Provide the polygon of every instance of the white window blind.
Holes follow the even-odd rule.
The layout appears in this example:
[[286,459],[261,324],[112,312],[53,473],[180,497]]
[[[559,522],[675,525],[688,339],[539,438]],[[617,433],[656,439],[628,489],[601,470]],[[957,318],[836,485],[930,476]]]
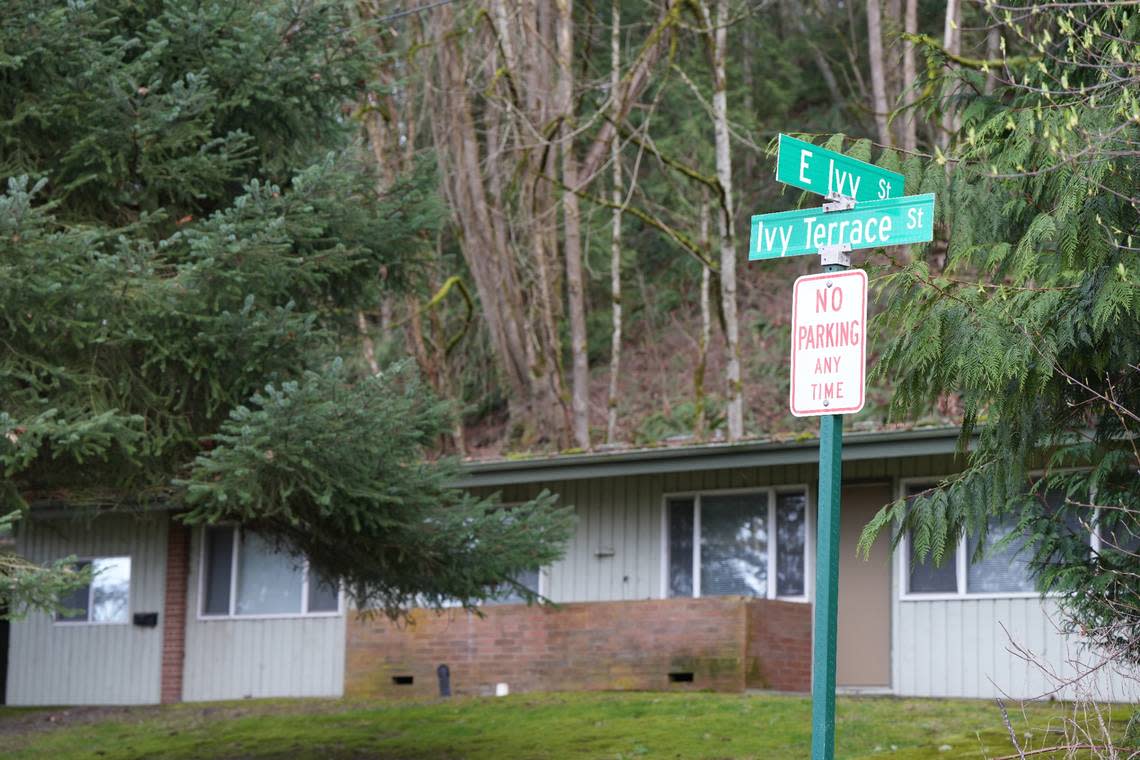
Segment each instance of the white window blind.
[[766,493],[732,495],[710,495],[702,497],[700,543],[701,581],[701,596],[729,595],[767,596],[769,530],[768,525],[768,499]]
[[672,497],[666,500],[666,591],[669,597],[707,596],[802,597],[806,595],[807,495],[803,489],[791,491],[765,489],[748,492],[710,493]]

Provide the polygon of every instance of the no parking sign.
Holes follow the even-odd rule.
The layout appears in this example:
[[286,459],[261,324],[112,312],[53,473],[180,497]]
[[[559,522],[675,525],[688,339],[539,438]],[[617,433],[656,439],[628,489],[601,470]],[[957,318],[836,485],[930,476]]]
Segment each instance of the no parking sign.
[[795,417],[855,413],[863,408],[865,393],[867,280],[864,270],[851,270],[808,275],[799,278],[794,282],[792,323],[790,408]]

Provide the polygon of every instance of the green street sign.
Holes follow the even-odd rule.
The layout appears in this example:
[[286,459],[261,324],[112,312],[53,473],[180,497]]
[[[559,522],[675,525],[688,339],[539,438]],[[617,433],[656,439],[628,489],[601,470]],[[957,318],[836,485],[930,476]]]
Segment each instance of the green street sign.
[[752,220],[748,260],[759,260],[818,253],[821,246],[849,245],[852,250],[925,242],[933,240],[934,193],[861,203],[851,210],[826,212],[819,208],[754,215]]
[[902,175],[780,133],[778,138],[777,181],[825,196],[834,193],[853,198],[857,201],[874,201],[902,197],[904,192],[904,179]]

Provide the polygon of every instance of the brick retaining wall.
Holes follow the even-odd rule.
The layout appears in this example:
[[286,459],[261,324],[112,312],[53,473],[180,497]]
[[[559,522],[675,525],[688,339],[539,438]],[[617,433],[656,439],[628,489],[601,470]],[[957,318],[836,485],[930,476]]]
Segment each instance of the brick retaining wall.
[[782,691],[805,692],[810,691],[811,675],[812,605],[800,603],[761,600],[747,603],[749,619],[749,635],[747,641],[748,669],[746,673],[746,687],[772,689]]
[[[453,694],[492,694],[496,683],[506,682],[512,691],[709,689],[719,691],[765,688],[802,692],[810,689],[811,606],[801,603],[724,597],[568,604],[556,608],[509,605],[483,608],[484,618],[459,610],[413,612],[410,621],[397,626],[381,616],[364,621],[348,616],[345,691],[348,696],[437,696],[437,665],[449,665]],[[672,681],[669,674],[692,674],[692,681]],[[412,684],[396,684],[395,677],[412,676]]]

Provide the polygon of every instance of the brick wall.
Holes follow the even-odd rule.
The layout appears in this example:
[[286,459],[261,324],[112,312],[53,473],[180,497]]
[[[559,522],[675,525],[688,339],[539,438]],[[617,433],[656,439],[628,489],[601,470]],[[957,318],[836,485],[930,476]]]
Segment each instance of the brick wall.
[[[346,696],[434,696],[438,694],[437,665],[448,664],[453,694],[492,694],[496,683],[507,682],[512,692],[568,690],[697,690],[738,691],[748,687],[803,691],[810,689],[811,607],[805,604],[736,598],[704,598],[568,604],[556,608],[519,605],[486,607],[483,618],[456,609],[439,613],[416,609],[408,622],[397,625],[382,617],[362,621],[351,615],[347,623]],[[692,681],[672,680],[670,674],[692,674]],[[412,676],[412,684],[396,684],[395,677]]]
[[810,690],[812,628],[811,605],[793,602],[775,601],[762,601],[748,604],[749,634],[747,641],[746,687],[751,688],[771,689],[781,691],[804,692]]
[[187,592],[189,565],[190,528],[172,520],[169,526],[167,552],[164,608],[161,622],[163,634],[160,699],[163,705],[182,701],[182,683],[185,645]]

